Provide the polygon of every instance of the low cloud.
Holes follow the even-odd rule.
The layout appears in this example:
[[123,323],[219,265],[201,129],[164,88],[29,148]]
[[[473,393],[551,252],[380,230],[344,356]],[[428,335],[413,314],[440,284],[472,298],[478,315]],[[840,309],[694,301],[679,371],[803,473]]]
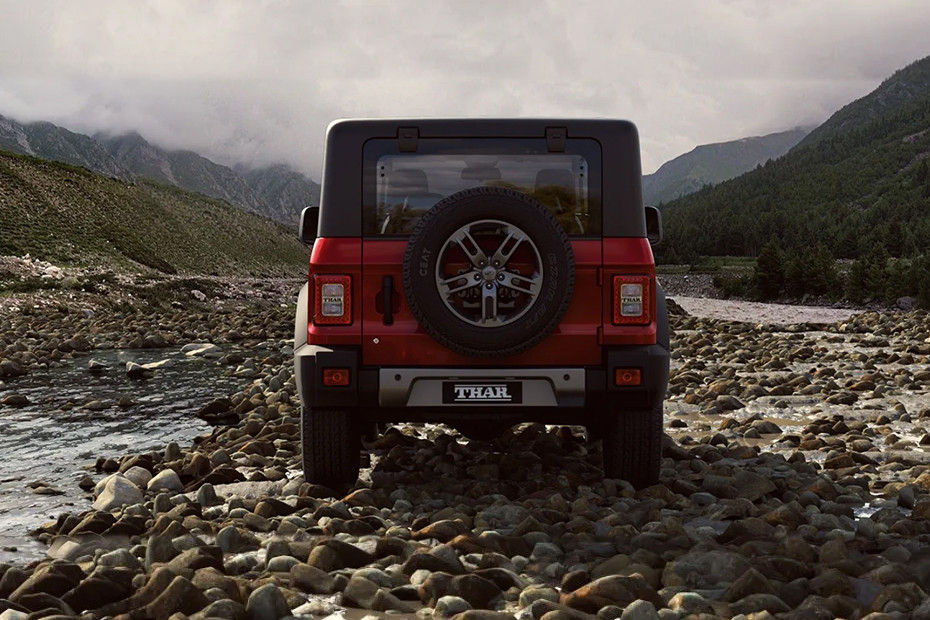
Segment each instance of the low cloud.
[[699,144],[819,123],[842,105],[868,92],[895,70],[929,53],[930,14],[923,0],[907,1],[659,2],[424,2],[354,3],[187,1],[149,2],[24,2],[0,0],[0,113],[24,120],[49,120],[86,133],[136,130],[159,145],[196,150],[221,162],[263,164],[284,161],[318,179],[325,127],[331,119],[352,116],[595,116],[628,118],[639,124],[645,171]]

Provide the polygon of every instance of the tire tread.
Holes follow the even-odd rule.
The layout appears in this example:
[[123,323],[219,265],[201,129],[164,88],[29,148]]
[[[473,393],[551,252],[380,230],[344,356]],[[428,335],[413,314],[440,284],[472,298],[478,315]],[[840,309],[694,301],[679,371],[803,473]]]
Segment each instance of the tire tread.
[[662,401],[653,409],[620,410],[613,406],[609,412],[610,420],[607,424],[603,439],[604,472],[607,477],[625,479],[638,489],[658,483],[661,465],[663,422]]
[[304,407],[301,415],[302,462],[305,479],[309,482],[331,486],[353,484],[358,478],[360,457],[359,450],[359,434],[354,430],[352,418],[347,410],[335,408],[314,408]]

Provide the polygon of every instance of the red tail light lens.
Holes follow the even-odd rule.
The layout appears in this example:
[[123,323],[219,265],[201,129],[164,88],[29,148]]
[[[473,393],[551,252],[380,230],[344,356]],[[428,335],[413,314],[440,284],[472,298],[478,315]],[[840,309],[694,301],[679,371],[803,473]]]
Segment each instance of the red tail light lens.
[[314,323],[321,325],[347,325],[352,323],[351,292],[351,277],[347,275],[314,275]]
[[647,275],[618,275],[613,277],[613,323],[617,325],[638,325],[649,324],[651,320],[652,286],[653,278]]
[[641,370],[637,368],[615,368],[615,384],[618,386],[636,386],[641,385],[642,381],[641,374]]
[[348,368],[327,368],[323,370],[323,386],[348,386],[350,383],[350,372]]

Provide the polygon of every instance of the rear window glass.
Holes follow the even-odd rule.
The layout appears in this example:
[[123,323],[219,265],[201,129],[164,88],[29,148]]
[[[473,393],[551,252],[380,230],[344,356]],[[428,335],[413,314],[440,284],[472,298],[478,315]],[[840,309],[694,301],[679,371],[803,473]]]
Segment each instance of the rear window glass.
[[505,187],[524,192],[534,197],[553,212],[567,233],[573,236],[597,236],[601,231],[600,178],[600,148],[596,141],[588,139],[568,139],[565,152],[549,153],[544,139],[419,139],[416,153],[400,153],[395,139],[374,139],[365,143],[364,220],[365,235],[405,236],[411,233],[420,216],[444,198],[462,190],[478,186]]

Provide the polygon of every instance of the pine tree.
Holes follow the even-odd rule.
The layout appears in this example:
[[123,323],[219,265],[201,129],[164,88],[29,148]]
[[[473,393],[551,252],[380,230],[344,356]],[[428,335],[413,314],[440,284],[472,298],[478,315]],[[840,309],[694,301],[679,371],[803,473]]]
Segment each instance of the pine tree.
[[785,279],[785,260],[784,255],[778,243],[773,239],[762,248],[756,262],[753,277],[753,281],[757,292],[762,299],[772,299],[777,297],[784,291]]

